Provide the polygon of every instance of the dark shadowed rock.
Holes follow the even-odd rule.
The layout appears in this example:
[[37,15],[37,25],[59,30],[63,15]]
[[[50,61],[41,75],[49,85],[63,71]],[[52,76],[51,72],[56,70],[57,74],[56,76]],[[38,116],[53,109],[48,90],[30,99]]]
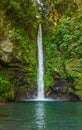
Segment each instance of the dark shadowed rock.
[[81,100],[79,96],[76,94],[71,92],[70,91],[69,96],[70,101],[80,101]]

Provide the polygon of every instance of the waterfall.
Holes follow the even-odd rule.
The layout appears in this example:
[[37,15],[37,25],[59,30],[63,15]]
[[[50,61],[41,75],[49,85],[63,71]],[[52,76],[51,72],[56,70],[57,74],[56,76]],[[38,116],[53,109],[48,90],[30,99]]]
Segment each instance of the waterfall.
[[37,81],[37,87],[38,85],[37,93],[37,97],[33,98],[31,98],[23,100],[24,101],[55,101],[53,99],[49,98],[45,98],[44,91],[44,63],[43,52],[42,39],[42,27],[40,23],[39,25],[37,39],[38,53],[38,68]]
[[20,101],[54,101],[54,99],[49,98],[45,98],[44,91],[44,60],[43,51],[42,38],[42,27],[40,23],[39,25],[37,39],[38,53],[38,68],[37,81],[37,87],[38,85],[37,93],[37,97],[33,96],[33,98],[30,98],[22,100]]
[[42,39],[42,28],[40,23],[39,25],[37,38],[38,50],[38,80],[37,78],[38,82],[37,83],[38,87],[37,98],[40,99],[44,99],[44,65],[43,56],[43,52]]

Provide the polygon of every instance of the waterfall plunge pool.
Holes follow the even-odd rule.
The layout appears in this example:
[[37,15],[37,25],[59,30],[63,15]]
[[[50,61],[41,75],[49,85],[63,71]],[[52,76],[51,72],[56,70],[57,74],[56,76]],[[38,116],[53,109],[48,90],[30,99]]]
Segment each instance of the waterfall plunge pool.
[[44,101],[48,101],[46,102],[51,101],[60,101],[58,99],[56,100],[49,98],[28,98],[30,99],[25,99],[21,101],[34,101],[32,102],[40,101],[38,102]]
[[80,102],[15,102],[17,103],[12,103],[4,104],[0,105],[0,130],[82,130],[82,103]]

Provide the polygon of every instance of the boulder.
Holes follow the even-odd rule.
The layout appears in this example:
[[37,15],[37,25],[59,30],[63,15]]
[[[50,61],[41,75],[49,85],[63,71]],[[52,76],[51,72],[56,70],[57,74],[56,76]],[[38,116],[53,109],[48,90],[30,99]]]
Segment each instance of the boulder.
[[69,100],[72,101],[80,101],[81,100],[79,96],[76,94],[72,92],[70,92],[69,95]]

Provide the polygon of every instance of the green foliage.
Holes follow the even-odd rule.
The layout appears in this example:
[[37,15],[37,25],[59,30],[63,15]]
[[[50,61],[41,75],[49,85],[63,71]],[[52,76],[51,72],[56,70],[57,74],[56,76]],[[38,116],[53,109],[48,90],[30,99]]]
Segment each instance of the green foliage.
[[64,14],[67,16],[72,16],[74,12],[78,9],[77,3],[73,0],[67,1],[69,0],[57,0],[55,3],[56,8],[59,14],[63,15]]
[[[67,16],[64,15],[59,21],[57,26],[52,30],[46,34],[44,36],[44,43],[46,54],[46,69],[45,80],[47,85],[47,89],[50,85],[51,84],[53,84],[52,72],[56,71],[57,72],[60,74],[61,78],[65,78],[63,79],[69,78],[69,87],[70,87],[70,83],[74,83],[73,84],[76,88],[81,89],[82,85],[81,86],[82,80],[82,73],[81,75],[82,69],[82,35],[81,37],[82,31],[82,27],[81,18],[82,20],[81,10],[77,10],[75,14],[73,14],[71,18]],[[81,91],[77,91],[81,97],[82,92]],[[49,79],[50,77],[50,81]],[[68,89],[70,90],[70,88]]]
[[[1,97],[8,99],[8,97],[11,97],[12,99],[12,95],[14,95],[13,91],[14,93],[13,87],[21,87],[21,85],[24,86],[26,84],[23,84],[24,82],[21,84],[20,81],[21,78],[20,75],[25,76],[24,79],[27,84],[27,88],[28,86],[31,90],[32,89],[35,87],[36,87],[37,73],[37,61],[36,52],[37,54],[36,47],[36,40],[38,21],[36,17],[37,15],[40,17],[41,17],[40,12],[39,14],[38,9],[34,4],[32,0],[29,1],[25,0],[20,1],[20,0],[4,0],[0,2],[0,19],[1,17],[0,24],[0,40],[3,40],[5,37],[5,39],[9,37],[9,31],[12,31],[12,35],[10,39],[11,40],[13,40],[10,42],[13,42],[13,52],[9,55],[13,55],[16,60],[20,61],[20,63],[16,63],[16,64],[21,67],[18,67],[17,76],[13,70],[12,74],[6,70],[10,77],[8,78],[10,79],[4,79],[3,77],[3,81],[4,81],[8,81],[9,83],[9,85],[8,85],[4,82],[3,83],[2,87],[1,88],[1,92],[3,88],[5,92],[2,92],[2,96]],[[9,89],[9,91],[7,93],[6,90],[8,87]],[[2,75],[3,73],[4,75],[4,66],[3,69],[2,67],[3,71]],[[13,79],[12,86],[11,84],[11,80]],[[9,63],[14,65],[15,63]]]
[[72,19],[74,18],[70,19],[61,19],[60,23],[57,27],[54,32],[55,37],[54,38],[54,42],[57,46],[57,47],[62,54],[63,54],[64,58],[68,58],[68,57],[70,58],[75,56],[80,57],[81,57],[82,53],[81,49],[82,49],[81,43],[82,43],[81,33],[82,31],[82,23],[81,23],[77,20],[77,16],[76,18]]
[[8,81],[8,77],[4,76],[6,75],[0,74],[0,99],[2,99],[9,100],[10,98],[10,100],[13,99],[14,99],[14,94],[13,87],[12,89],[9,79]]
[[[24,31],[24,34],[26,31],[27,35],[31,36],[30,35],[32,36],[34,30],[36,30],[37,26],[37,22],[36,15],[37,15],[41,16],[40,15],[37,8],[35,8],[37,7],[33,5],[32,1],[28,2],[30,1],[27,2],[26,0],[22,1],[16,0],[18,1],[14,0],[6,0],[8,1],[3,0],[2,2],[1,0],[0,6],[1,10],[0,11],[4,12],[4,15],[2,16],[2,20],[5,16],[6,20],[5,18],[3,22],[6,22],[7,25],[8,23],[12,24],[13,28],[18,28],[18,27]],[[31,33],[31,34],[29,33],[30,31]]]
[[[16,1],[12,0],[12,1],[7,2],[10,3],[6,5],[6,13],[11,20],[14,25],[18,27],[18,26],[23,28],[27,31],[28,30],[31,26],[35,28],[36,27],[37,27],[36,17],[35,16],[37,15],[38,11],[36,7],[32,5],[32,2],[23,1],[25,2],[21,1],[18,1],[20,0]],[[31,19],[28,18],[31,17]],[[29,24],[29,28],[28,27]]]
[[21,1],[11,1],[8,6],[7,9],[6,13],[7,13],[12,22],[13,24],[14,22],[15,29],[13,34],[14,42],[14,52],[17,53],[21,53],[21,56],[20,56],[22,63],[22,71],[26,73],[27,71],[27,77],[28,75],[27,81],[31,83],[31,87],[36,81],[36,66],[37,68],[36,63],[36,34],[37,22],[36,15],[39,15],[38,10],[35,6],[34,7],[32,1],[28,1],[28,2],[26,1],[22,2],[24,1],[19,2]]
[[36,74],[37,76],[36,72],[37,71],[36,69],[37,67],[36,64],[37,66],[36,61],[36,42],[31,40],[30,39],[24,32],[24,31],[19,28],[17,30],[16,28],[13,34],[13,38],[15,39],[14,42],[15,43],[14,50],[15,53],[19,53],[17,52],[21,53],[20,58],[22,62],[22,66],[21,67],[23,68],[21,68],[23,72],[27,73],[27,77],[28,77],[27,79],[30,84],[28,84],[32,87],[35,86],[36,80]]
[[46,50],[45,51],[45,62],[46,60],[45,65],[45,79],[44,77],[46,89],[50,88],[49,87],[53,82],[52,72],[53,68],[53,53],[52,49],[53,49],[51,45],[51,40],[50,42],[51,38],[51,35],[50,34],[46,34],[45,37],[43,37],[44,46]]

